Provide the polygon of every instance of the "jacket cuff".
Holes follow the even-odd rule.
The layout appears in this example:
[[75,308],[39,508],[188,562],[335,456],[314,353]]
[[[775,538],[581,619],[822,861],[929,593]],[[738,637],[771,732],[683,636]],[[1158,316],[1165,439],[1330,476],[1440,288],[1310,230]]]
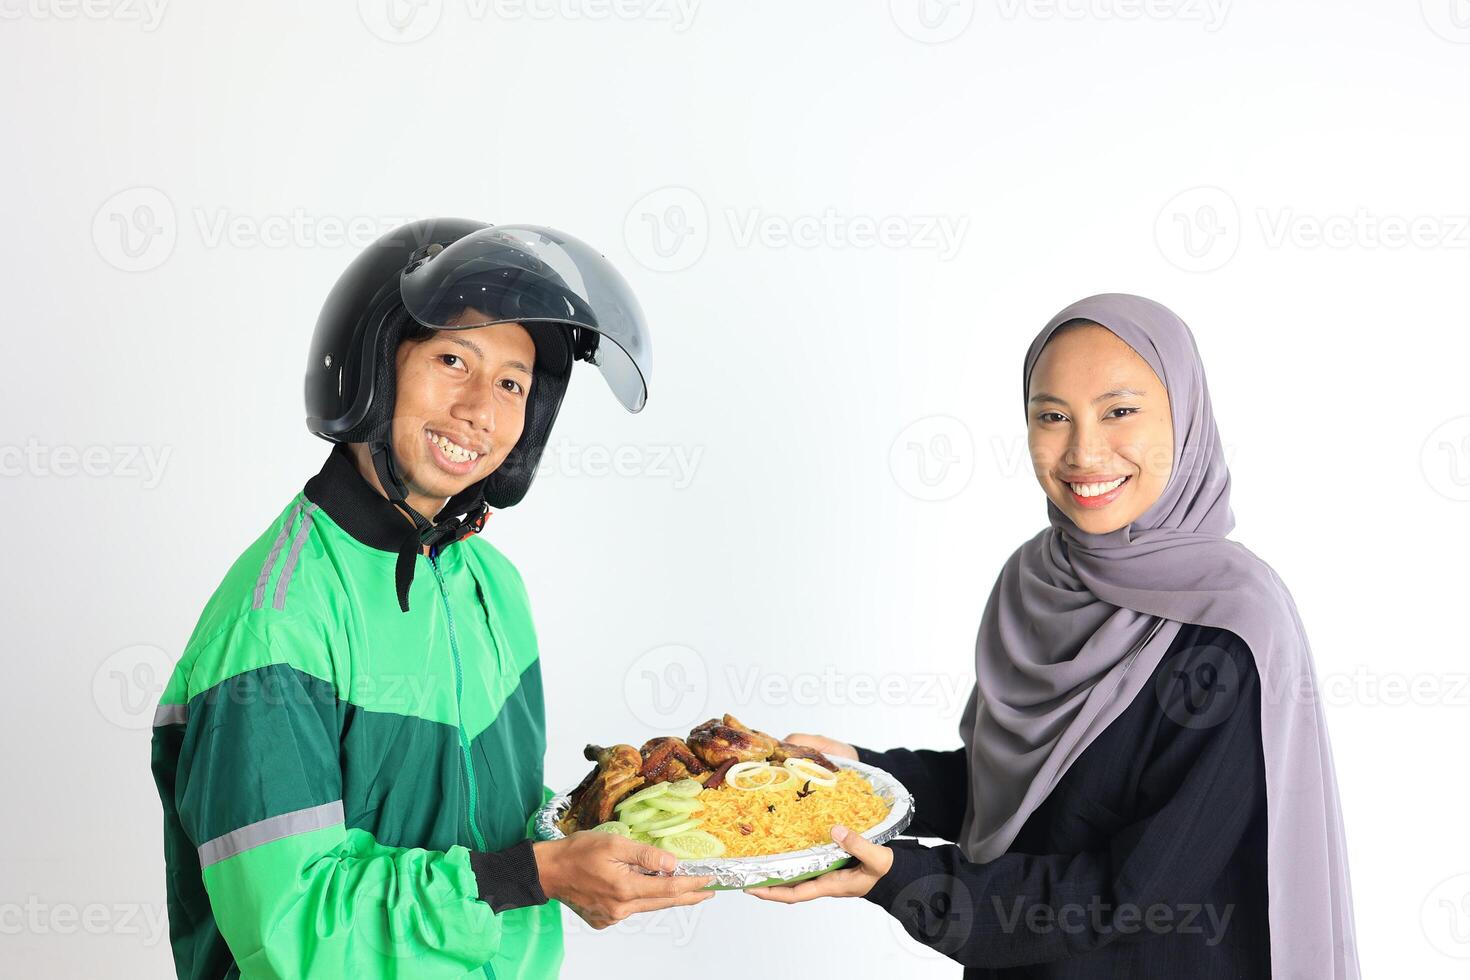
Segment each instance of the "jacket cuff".
[[470,863],[476,879],[479,899],[490,905],[496,914],[513,909],[544,904],[548,901],[542,888],[531,840],[523,840],[510,848],[496,852],[470,851]]
[[893,853],[893,859],[889,871],[883,875],[863,897],[867,900],[894,914],[898,914],[895,905],[899,897],[915,883],[929,873],[929,849],[914,841],[894,840],[887,845]]
[[859,762],[870,765],[877,765],[883,753],[853,744],[853,748],[856,750]]

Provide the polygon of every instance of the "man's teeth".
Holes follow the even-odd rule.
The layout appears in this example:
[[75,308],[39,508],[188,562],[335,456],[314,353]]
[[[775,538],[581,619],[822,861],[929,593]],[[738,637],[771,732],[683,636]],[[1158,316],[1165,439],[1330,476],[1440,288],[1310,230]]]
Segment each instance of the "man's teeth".
[[445,437],[431,432],[429,436],[431,442],[440,448],[445,455],[452,460],[457,462],[472,461],[478,459],[479,453],[462,447]]
[[1083,484],[1069,483],[1068,485],[1079,497],[1092,497],[1106,493],[1119,486],[1127,479],[1124,477],[1108,483],[1093,483]]

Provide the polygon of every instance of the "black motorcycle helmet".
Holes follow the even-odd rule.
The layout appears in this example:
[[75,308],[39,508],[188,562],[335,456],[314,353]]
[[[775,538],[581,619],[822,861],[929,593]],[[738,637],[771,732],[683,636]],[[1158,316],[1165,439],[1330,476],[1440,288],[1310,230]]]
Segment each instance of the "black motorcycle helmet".
[[[522,499],[529,488],[564,395],[574,360],[585,360],[597,366],[625,409],[638,413],[646,402],[652,352],[643,314],[627,283],[602,255],[574,237],[545,227],[488,224],[465,219],[439,218],[412,222],[387,233],[362,252],[339,277],[321,310],[310,347],[305,382],[307,429],[328,441],[368,443],[379,480],[392,503],[412,519],[415,529],[399,555],[399,599],[406,609],[406,579],[411,581],[412,558],[423,544],[432,545],[479,530],[490,507],[510,507]],[[432,521],[409,507],[391,448],[397,349],[401,341],[445,329],[465,329],[505,322],[521,323],[536,345],[536,360],[523,433],[496,472],[452,498]]]

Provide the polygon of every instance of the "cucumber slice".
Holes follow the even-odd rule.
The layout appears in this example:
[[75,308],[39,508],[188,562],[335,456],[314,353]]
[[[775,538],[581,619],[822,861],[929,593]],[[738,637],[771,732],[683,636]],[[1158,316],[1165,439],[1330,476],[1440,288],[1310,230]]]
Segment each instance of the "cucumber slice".
[[634,793],[620,801],[614,808],[615,812],[625,807],[661,796],[670,791],[670,783],[664,782],[648,786]]
[[670,782],[670,795],[679,798],[694,798],[705,788],[698,780],[691,778]]
[[650,829],[646,831],[650,837],[660,840],[675,835],[696,829],[699,825],[699,821],[685,821],[664,828]]
[[659,843],[662,848],[668,850],[681,860],[690,860],[717,857],[725,852],[725,847],[720,840],[707,832],[700,830],[692,830],[662,838]]
[[672,792],[639,805],[651,807],[664,812],[689,814],[703,808],[704,804],[696,799],[675,797]]
[[618,819],[623,822],[635,827],[639,825],[659,819],[665,815],[665,811],[654,808],[651,804],[644,803],[627,808],[618,813]]
[[649,822],[640,823],[635,829],[647,832],[652,832],[687,823],[697,827],[702,821],[687,814],[678,813],[676,814],[661,814],[659,819]]
[[610,833],[626,837],[631,837],[631,829],[628,824],[620,821],[608,821],[590,829],[593,831]]

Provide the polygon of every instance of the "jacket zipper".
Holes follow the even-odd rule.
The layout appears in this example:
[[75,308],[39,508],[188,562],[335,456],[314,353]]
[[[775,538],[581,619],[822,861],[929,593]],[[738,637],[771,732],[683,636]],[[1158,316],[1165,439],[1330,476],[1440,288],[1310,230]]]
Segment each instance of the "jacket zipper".
[[463,676],[461,660],[447,590],[437,556],[437,549],[431,549],[429,560],[434,570],[445,612],[455,674],[456,718],[464,772],[468,789],[468,818],[471,835],[476,846],[481,852],[489,850],[478,826],[477,807],[477,785],[472,766],[470,742],[463,725],[462,712]]

